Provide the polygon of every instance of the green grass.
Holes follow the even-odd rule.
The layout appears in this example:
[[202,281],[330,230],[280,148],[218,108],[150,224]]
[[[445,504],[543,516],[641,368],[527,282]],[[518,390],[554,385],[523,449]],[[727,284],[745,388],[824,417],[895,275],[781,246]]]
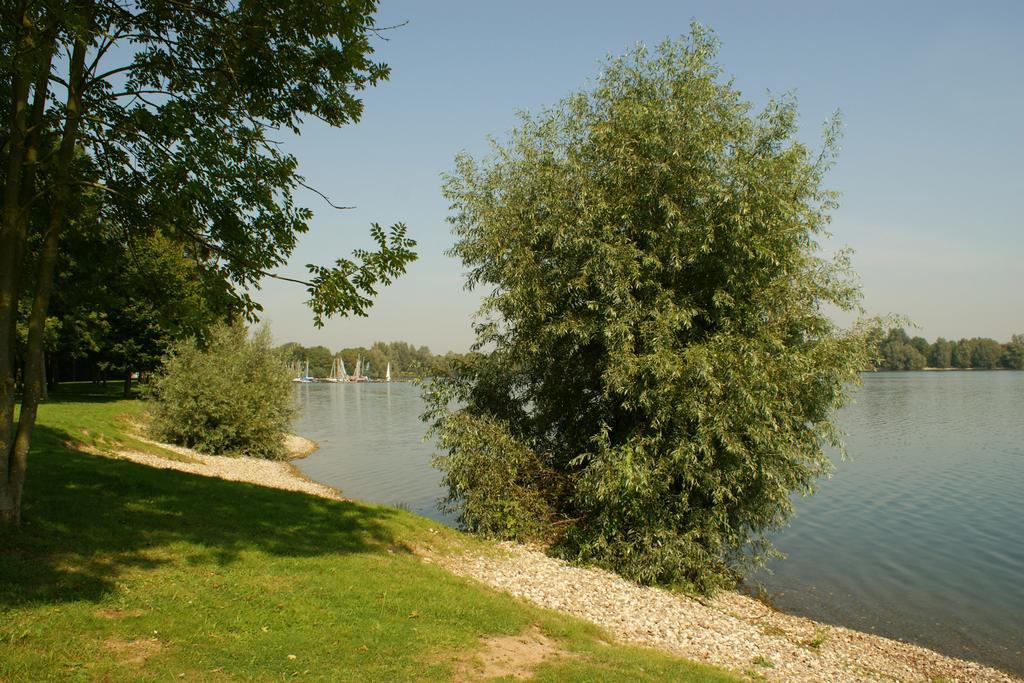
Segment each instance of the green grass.
[[79,443],[100,451],[121,444],[153,452],[153,448],[124,433],[141,406],[86,387],[54,395],[41,409],[29,466],[22,529],[0,531],[0,680],[346,680],[359,681],[446,680],[467,667],[486,636],[518,634],[536,624],[567,656],[541,663],[533,672],[539,681],[735,681],[731,674],[652,651],[607,643],[607,636],[587,623],[533,607],[424,563],[409,547],[459,548],[480,543],[396,508],[329,501],[302,494],[154,469],[69,448]]
[[830,630],[826,627],[815,630],[815,635],[810,639],[804,642],[804,645],[808,648],[814,650],[819,650],[829,639],[831,635]]

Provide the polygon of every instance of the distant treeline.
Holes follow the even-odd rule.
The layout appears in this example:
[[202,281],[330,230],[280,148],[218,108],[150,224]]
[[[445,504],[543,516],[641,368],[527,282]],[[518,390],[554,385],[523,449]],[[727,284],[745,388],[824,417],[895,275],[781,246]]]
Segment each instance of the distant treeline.
[[298,363],[303,371],[308,360],[310,376],[322,378],[329,377],[335,358],[341,357],[349,374],[354,372],[357,358],[362,358],[364,374],[372,379],[383,379],[389,362],[391,366],[392,377],[396,379],[409,379],[423,377],[435,371],[442,370],[455,360],[464,355],[452,352],[441,355],[433,354],[427,346],[416,347],[403,341],[385,342],[377,341],[370,347],[350,347],[334,352],[322,345],[307,347],[295,342],[290,342],[278,347],[285,351],[293,362]]
[[1024,334],[1013,335],[1009,342],[1002,343],[990,338],[967,338],[956,341],[939,338],[930,343],[925,338],[918,336],[911,338],[902,328],[893,328],[880,338],[874,370],[922,370],[926,368],[947,369],[1024,369]]

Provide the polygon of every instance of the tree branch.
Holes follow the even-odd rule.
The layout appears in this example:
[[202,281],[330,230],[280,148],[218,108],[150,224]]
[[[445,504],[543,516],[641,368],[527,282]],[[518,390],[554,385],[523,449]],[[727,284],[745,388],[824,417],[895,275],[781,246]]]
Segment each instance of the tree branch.
[[368,27],[367,30],[375,35],[382,40],[389,41],[390,39],[385,36],[381,35],[381,32],[393,30],[407,26],[410,22],[407,20],[397,24],[385,27]]
[[324,193],[300,180],[296,180],[297,184],[314,193],[321,197],[328,205],[337,210],[348,210],[355,209],[355,206],[340,206],[333,203]]
[[300,284],[312,288],[316,286],[313,283],[306,281],[288,277],[265,271],[260,271],[261,275],[275,279]]

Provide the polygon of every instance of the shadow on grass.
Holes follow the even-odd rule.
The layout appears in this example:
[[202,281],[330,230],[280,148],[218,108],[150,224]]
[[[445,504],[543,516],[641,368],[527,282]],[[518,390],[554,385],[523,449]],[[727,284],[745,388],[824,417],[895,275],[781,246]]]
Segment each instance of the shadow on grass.
[[82,454],[60,446],[71,438],[61,430],[39,425],[35,432],[24,499],[22,528],[15,530],[0,530],[0,608],[27,603],[56,603],[80,600],[96,601],[113,588],[119,577],[131,569],[157,566],[177,560],[195,563],[229,564],[245,551],[256,551],[275,556],[299,557],[360,552],[382,552],[393,539],[392,524],[398,511],[322,499],[304,494],[149,467],[129,462]]

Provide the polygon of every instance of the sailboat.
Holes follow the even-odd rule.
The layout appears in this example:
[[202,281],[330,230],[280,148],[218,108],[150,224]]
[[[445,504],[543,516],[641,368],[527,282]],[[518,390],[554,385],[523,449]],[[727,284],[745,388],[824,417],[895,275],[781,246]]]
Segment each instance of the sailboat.
[[313,381],[311,377],[309,377],[309,369],[308,358],[305,363],[305,371],[304,375],[300,375],[296,377],[291,381],[295,382],[304,383],[309,383]]
[[389,361],[387,365],[385,381],[390,383],[392,381],[391,372],[391,366]]
[[345,366],[343,358],[339,356],[337,360],[338,368],[337,381],[342,382],[346,382],[350,381],[350,379]]
[[353,382],[366,382],[368,378],[363,375],[365,371],[363,366],[363,362],[361,357],[357,357],[357,360],[354,373],[349,379]]

